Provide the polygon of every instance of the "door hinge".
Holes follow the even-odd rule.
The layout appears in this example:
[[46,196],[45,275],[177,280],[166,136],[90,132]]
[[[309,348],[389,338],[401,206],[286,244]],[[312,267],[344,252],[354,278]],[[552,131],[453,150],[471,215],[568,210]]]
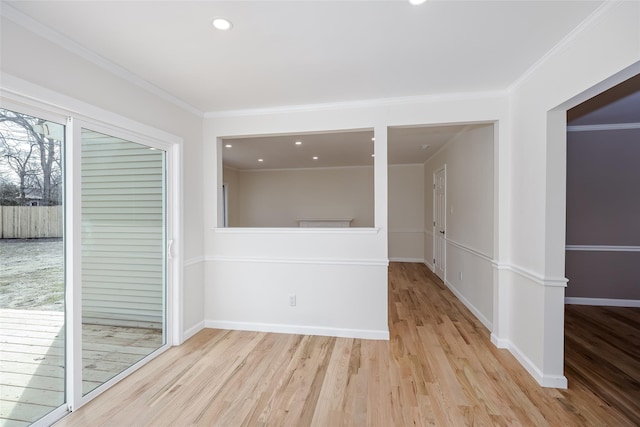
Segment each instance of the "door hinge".
[[436,226],[436,222],[434,220],[433,224],[434,228]]
[[434,258],[433,261],[434,265],[436,261]]

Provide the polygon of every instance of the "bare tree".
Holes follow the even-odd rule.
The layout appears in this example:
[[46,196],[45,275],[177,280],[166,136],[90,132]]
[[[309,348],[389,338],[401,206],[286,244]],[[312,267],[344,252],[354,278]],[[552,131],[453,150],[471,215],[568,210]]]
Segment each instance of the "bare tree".
[[0,176],[0,206],[14,206],[19,204],[19,200],[20,194],[19,187],[12,182],[5,180]]
[[23,205],[26,201],[27,190],[31,187],[32,178],[35,173],[32,163],[32,158],[34,151],[34,144],[24,144],[24,142],[14,137],[8,133],[2,133],[0,136],[0,152],[8,167],[14,172],[18,179],[19,197],[19,203]]
[[54,205],[59,204],[59,188],[62,178],[60,164],[60,142],[47,136],[47,132],[42,132],[49,124],[46,120],[6,110],[0,110],[0,123],[12,124],[15,126],[2,126],[1,155],[6,159],[9,166],[16,174],[18,178],[22,203],[26,201],[26,194],[29,189],[39,190],[41,203],[45,205]]

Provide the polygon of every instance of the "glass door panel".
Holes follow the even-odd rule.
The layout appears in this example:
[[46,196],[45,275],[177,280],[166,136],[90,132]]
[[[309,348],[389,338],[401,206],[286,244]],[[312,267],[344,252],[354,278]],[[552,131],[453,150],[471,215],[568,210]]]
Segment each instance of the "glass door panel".
[[93,390],[164,345],[166,340],[165,321],[166,266],[165,173],[165,151],[90,130],[83,129],[81,133],[82,143],[81,193],[82,215],[82,362],[83,396]]
[[65,282],[63,180],[62,152],[64,148],[65,125],[0,108],[0,383],[0,425],[26,425],[31,424],[65,403]]

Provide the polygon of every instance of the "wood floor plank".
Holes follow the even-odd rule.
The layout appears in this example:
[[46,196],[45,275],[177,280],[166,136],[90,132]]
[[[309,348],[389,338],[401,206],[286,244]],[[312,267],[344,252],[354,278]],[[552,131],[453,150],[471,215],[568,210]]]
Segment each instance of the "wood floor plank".
[[14,386],[3,384],[0,387],[0,398],[3,402],[19,402],[47,406],[52,406],[56,403],[60,404],[64,403],[64,393],[61,391],[56,392],[51,390],[31,389],[25,390],[25,388],[21,386]]
[[34,413],[39,413],[42,417],[56,408],[53,406],[38,405],[30,403],[6,401],[0,401],[0,419],[12,421],[18,423],[23,423]]
[[[47,312],[23,310],[0,309],[0,405],[3,409],[0,419],[0,425],[16,425],[29,424],[64,402],[65,377],[64,316],[62,312]],[[83,391],[87,392],[119,373],[160,345],[162,341],[161,331],[148,329],[83,325],[83,342],[85,346],[83,353]]]
[[[639,351],[624,346],[637,339],[640,317],[629,311],[574,313],[567,311],[567,366],[568,390],[545,389],[539,386],[508,351],[496,348],[490,341],[489,332],[424,265],[391,263],[389,272],[389,311],[390,341],[381,341],[205,329],[181,346],[172,348],[89,404],[62,420],[58,426],[110,425],[125,426],[382,426],[631,426],[640,424],[636,407],[640,368],[635,365]],[[614,366],[619,360],[618,374],[596,373],[605,358]],[[587,352],[600,350],[599,358]],[[614,321],[613,325],[604,325],[608,319]],[[595,390],[604,387],[609,393]]]
[[[567,372],[574,381],[592,391],[603,403],[616,409],[622,413],[635,425],[640,425],[640,308],[616,307],[599,307],[575,305],[567,305],[565,312],[565,364]],[[602,408],[602,404],[595,407]]]
[[331,425],[338,425],[339,417],[342,411],[342,406],[343,398],[347,384],[349,380],[348,371],[353,339],[337,338],[335,344],[329,363],[324,381],[318,397],[318,401],[310,425],[320,427]]
[[11,372],[33,376],[36,375],[58,378],[64,378],[65,373],[63,365],[45,365],[37,363],[26,363],[22,361],[0,361],[0,372],[5,373]]

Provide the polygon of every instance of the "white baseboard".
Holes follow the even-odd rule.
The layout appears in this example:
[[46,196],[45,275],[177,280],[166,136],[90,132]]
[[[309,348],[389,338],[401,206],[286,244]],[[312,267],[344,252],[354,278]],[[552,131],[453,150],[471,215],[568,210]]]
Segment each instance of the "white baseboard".
[[568,385],[567,378],[562,375],[545,375],[520,349],[508,340],[500,338],[491,333],[491,342],[499,348],[508,350],[534,379],[542,386],[548,388],[566,389]]
[[425,260],[423,262],[425,266],[427,266],[432,272],[436,271],[433,269],[435,268],[434,265]]
[[498,348],[503,349],[507,349],[509,345],[509,341],[505,339],[497,337],[494,333],[491,333],[490,338],[492,343]]
[[468,299],[449,282],[445,280],[445,284],[454,294],[481,322],[490,332],[493,328],[492,327],[492,322],[487,319]]
[[574,305],[606,306],[625,307],[640,308],[640,300],[622,299],[591,298],[569,297],[565,297],[565,304]]
[[206,322],[202,321],[192,327],[185,331],[184,330],[183,337],[183,342],[187,340],[196,334],[200,331],[205,328],[205,323]]
[[393,257],[388,260],[391,262],[397,262],[416,263],[424,263],[424,259],[414,258],[413,258]]
[[203,325],[207,328],[249,331],[309,335],[326,336],[346,338],[354,338],[374,340],[389,340],[389,330],[373,330],[321,327],[302,325],[272,324],[215,320],[205,320]]

